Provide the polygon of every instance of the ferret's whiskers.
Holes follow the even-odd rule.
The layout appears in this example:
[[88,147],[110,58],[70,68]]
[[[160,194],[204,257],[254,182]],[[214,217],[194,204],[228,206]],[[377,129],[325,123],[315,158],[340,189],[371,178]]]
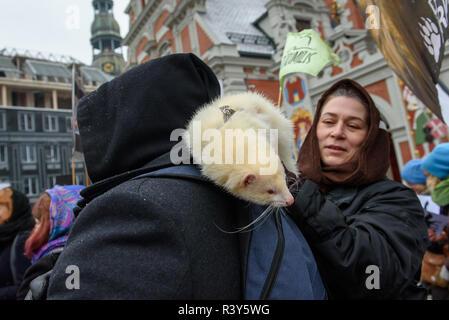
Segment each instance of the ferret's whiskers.
[[[247,225],[242,227],[238,227],[236,231],[228,231],[224,230],[214,223],[219,230],[225,233],[231,234],[243,232],[250,232],[261,226],[266,220],[277,208],[271,205],[269,205],[256,219]],[[254,224],[254,228],[248,230],[244,230],[248,228]],[[260,222],[259,225],[255,225],[259,222]]]
[[292,183],[296,182],[297,178],[292,176],[287,176],[286,179],[288,183]]
[[285,218],[286,217],[288,216],[289,208],[289,207],[285,207],[283,208],[279,208],[280,210],[281,216],[282,214]]
[[287,185],[290,192],[295,196],[295,195],[299,190],[299,189],[303,182],[304,181],[300,178],[287,177]]
[[[266,218],[274,211],[274,207],[270,205],[253,221],[246,226],[239,228],[240,231],[242,231],[246,229],[252,225],[256,225],[260,220],[265,221]],[[260,226],[262,224],[261,222]]]

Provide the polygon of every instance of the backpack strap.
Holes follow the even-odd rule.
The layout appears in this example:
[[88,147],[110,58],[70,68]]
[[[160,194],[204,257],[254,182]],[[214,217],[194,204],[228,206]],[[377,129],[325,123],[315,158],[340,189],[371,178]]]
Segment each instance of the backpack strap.
[[29,286],[30,288],[24,300],[46,300],[47,292],[48,292],[49,280],[50,277],[53,269],[50,269],[50,270],[43,274],[37,277],[31,281]]
[[19,234],[15,237],[10,249],[10,268],[14,284],[20,283],[20,279],[18,279],[16,264],[17,262],[17,252],[16,254],[19,238]]
[[10,249],[10,267],[13,280],[14,284],[20,284],[24,275],[26,269],[24,269],[26,259],[23,255],[24,245],[26,241],[31,233],[31,231],[24,232],[18,233],[14,239]]
[[[327,298],[327,294],[312,251],[301,231],[295,223],[289,216],[286,209],[281,208],[268,215],[266,219],[260,221],[251,231],[251,236],[247,258],[247,269],[245,281],[245,299],[249,300],[264,299],[311,300]],[[253,218],[257,218],[266,210],[266,206],[250,205],[249,209]]]
[[132,180],[148,177],[170,177],[177,178],[181,177],[210,182],[201,172],[199,168],[195,166],[191,165],[176,165],[178,166],[173,166],[145,173],[133,178]]
[[277,243],[276,248],[270,268],[270,269],[266,278],[264,284],[259,300],[265,300],[269,299],[270,294],[275,284],[278,275],[281,262],[283,257],[285,246],[285,239],[279,210],[274,213],[275,223],[277,231]]

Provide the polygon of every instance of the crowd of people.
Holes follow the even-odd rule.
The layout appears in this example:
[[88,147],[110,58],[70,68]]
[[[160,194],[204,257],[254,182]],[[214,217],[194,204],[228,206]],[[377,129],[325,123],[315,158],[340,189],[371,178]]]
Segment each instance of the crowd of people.
[[50,271],[58,254],[62,251],[67,240],[67,236],[74,221],[73,209],[80,197],[80,192],[85,186],[72,185],[64,186],[56,185],[42,193],[34,204],[30,205],[28,197],[23,193],[4,184],[0,192],[0,300],[32,299],[32,289],[31,282],[39,276]]
[[443,143],[436,146],[430,154],[422,159],[415,159],[406,163],[401,172],[401,175],[406,184],[416,192],[420,200],[424,210],[427,224],[430,243],[422,260],[421,280],[423,284],[428,290],[429,297],[436,300],[449,300],[449,238],[448,240],[449,229],[449,143]]
[[[402,177],[408,186],[386,178],[390,157],[388,132],[380,128],[380,114],[368,92],[358,83],[349,79],[340,80],[326,90],[319,101],[311,128],[299,152],[298,161],[300,177],[288,180],[295,202],[284,210],[286,221],[275,215],[272,229],[254,229],[252,238],[248,232],[223,232],[247,224],[252,218],[248,204],[231,196],[194,171],[163,171],[177,166],[171,160],[172,147],[176,145],[171,136],[174,130],[183,128],[198,108],[220,95],[220,85],[212,70],[193,54],[172,54],[138,66],[107,83],[81,100],[78,107],[77,118],[91,186],[56,186],[45,191],[32,206],[24,194],[6,185],[0,191],[0,299],[244,299],[251,296],[280,299],[448,299],[448,240],[449,176],[449,143],[441,143],[424,159],[411,161],[404,166]],[[275,264],[262,253],[272,244],[279,259]],[[282,278],[283,272],[289,275],[282,288],[269,292]],[[82,283],[76,282],[76,271],[82,274]],[[300,250],[301,259],[288,259]],[[259,296],[259,287],[266,294]]]

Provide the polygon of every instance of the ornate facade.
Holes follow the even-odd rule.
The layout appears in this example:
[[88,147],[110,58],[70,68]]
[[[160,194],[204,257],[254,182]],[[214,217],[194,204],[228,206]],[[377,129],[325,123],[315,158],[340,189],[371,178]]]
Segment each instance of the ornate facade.
[[27,194],[31,201],[35,200],[40,193],[56,184],[59,177],[72,175],[72,168],[74,168],[76,184],[85,184],[85,173],[83,161],[78,160],[72,161],[73,142],[72,119],[72,66],[75,66],[75,74],[86,93],[93,91],[101,84],[113,78],[94,67],[86,66],[71,57],[12,49],[1,49],[0,54],[0,182],[8,182],[15,188]]
[[[262,92],[274,102],[278,102],[279,92],[278,73],[287,33],[309,28],[316,30],[341,58],[341,63],[338,67],[328,66],[316,77],[298,74],[288,77],[284,85],[282,109],[295,122],[298,146],[310,126],[316,104],[321,94],[333,83],[342,78],[351,78],[359,82],[369,91],[381,113],[384,124],[391,134],[393,151],[389,176],[400,181],[399,172],[403,165],[411,159],[425,156],[437,143],[448,140],[447,127],[436,119],[413,95],[388,66],[386,61],[371,36],[355,2],[350,0],[287,0],[131,0],[126,10],[130,18],[130,27],[123,44],[128,46],[128,64],[127,68],[167,54],[181,52],[193,52],[205,61],[213,70],[221,81],[224,93],[254,90]],[[444,84],[449,84],[449,45],[447,44],[440,77]]]

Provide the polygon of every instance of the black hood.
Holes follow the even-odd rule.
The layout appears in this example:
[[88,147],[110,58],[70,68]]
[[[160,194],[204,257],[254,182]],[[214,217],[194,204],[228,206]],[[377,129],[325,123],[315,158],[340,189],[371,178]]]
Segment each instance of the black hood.
[[193,54],[173,54],[147,62],[132,69],[102,86],[82,99],[78,104],[77,118],[86,165],[90,179],[94,182],[140,168],[149,162],[168,152],[179,141],[170,141],[170,135],[174,129],[185,127],[197,108],[219,96],[220,92],[219,82],[213,72],[206,64]]

